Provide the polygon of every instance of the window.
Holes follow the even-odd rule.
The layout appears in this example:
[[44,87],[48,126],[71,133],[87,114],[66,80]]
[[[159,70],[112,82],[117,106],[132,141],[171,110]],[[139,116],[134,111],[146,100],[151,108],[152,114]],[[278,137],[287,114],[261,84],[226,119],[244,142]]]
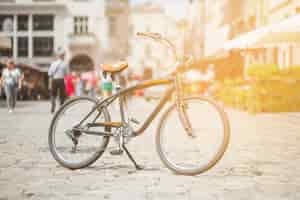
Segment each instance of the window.
[[3,31],[7,31],[12,32],[13,30],[13,15],[0,15],[0,32]]
[[13,38],[11,36],[11,46],[12,48],[10,49],[4,49],[0,48],[0,57],[12,57],[13,55]]
[[33,40],[33,56],[42,57],[48,57],[53,55],[54,49],[54,41],[53,37],[34,37]]
[[77,34],[87,33],[89,32],[88,27],[88,17],[86,16],[76,16],[78,17],[74,17],[74,33]]
[[54,30],[54,16],[52,15],[34,15],[33,18],[33,30],[36,31],[50,31]]
[[18,37],[17,40],[17,47],[18,57],[28,57],[28,37]]
[[18,15],[17,20],[18,23],[17,28],[18,31],[27,31],[28,29],[28,25],[29,19],[28,15]]

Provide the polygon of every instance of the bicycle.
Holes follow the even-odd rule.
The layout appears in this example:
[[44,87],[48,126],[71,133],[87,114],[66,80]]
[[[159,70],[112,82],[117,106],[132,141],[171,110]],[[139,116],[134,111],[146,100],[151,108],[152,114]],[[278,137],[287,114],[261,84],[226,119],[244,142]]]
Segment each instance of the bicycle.
[[[176,61],[175,70],[167,78],[156,80],[145,81],[136,85],[123,89],[119,88],[116,93],[111,96],[104,99],[92,99],[88,97],[81,97],[72,99],[67,102],[56,112],[51,123],[49,131],[49,144],[50,150],[55,160],[62,166],[73,170],[83,168],[88,166],[95,162],[104,152],[112,136],[115,139],[118,145],[117,149],[111,152],[112,155],[121,155],[124,151],[132,162],[137,170],[142,169],[137,163],[129,151],[126,146],[130,139],[142,135],[166,104],[171,103],[167,109],[163,113],[157,129],[156,138],[156,146],[160,159],[166,167],[177,174],[186,175],[196,175],[206,171],[213,167],[222,157],[229,143],[230,131],[229,122],[226,114],[222,107],[213,100],[208,97],[202,96],[185,96],[182,91],[184,83],[184,73],[188,68],[187,66],[190,59],[179,59],[174,45],[167,39],[156,33],[138,33],[139,36],[145,37],[167,45],[171,50]],[[158,86],[168,84],[168,88],[158,104],[138,129],[134,130],[132,125],[141,123],[135,119],[126,118],[124,109],[123,100],[125,96],[135,90]],[[102,65],[102,70],[114,74],[118,74],[128,67],[127,63],[116,65]],[[118,108],[121,120],[112,122],[108,107],[118,99]],[[197,148],[208,144],[206,141],[200,146],[200,142],[204,141],[205,139],[212,140],[211,145],[200,150],[192,148],[192,142],[195,142]],[[201,124],[201,113],[205,114],[204,119]],[[166,136],[171,133],[171,138],[167,141]],[[217,136],[211,134],[217,132],[217,127],[219,131]],[[217,117],[210,120],[208,118],[213,116]],[[213,122],[211,127],[208,126],[209,122]],[[203,138],[198,134],[206,134]],[[175,149],[170,147],[175,143]],[[171,118],[176,121],[168,122]],[[177,135],[174,133],[181,128]],[[73,108],[78,112],[71,112]],[[208,133],[209,128],[214,131]],[[182,143],[180,149],[178,143]],[[72,114],[67,118],[69,113]],[[202,125],[199,129],[198,125]],[[63,145],[59,145],[60,141]]]

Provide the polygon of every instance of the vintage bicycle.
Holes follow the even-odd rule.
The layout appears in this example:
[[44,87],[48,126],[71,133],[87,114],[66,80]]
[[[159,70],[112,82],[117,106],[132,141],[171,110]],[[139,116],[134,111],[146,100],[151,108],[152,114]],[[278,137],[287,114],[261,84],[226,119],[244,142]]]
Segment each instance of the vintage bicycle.
[[[124,151],[137,169],[143,169],[137,163],[127,148],[126,144],[133,138],[142,135],[160,112],[164,110],[158,125],[155,142],[158,155],[165,166],[177,174],[186,175],[196,175],[206,171],[213,167],[222,157],[229,143],[230,129],[228,118],[223,108],[210,98],[205,96],[186,96],[183,92],[185,72],[188,68],[189,58],[185,57],[180,59],[172,42],[157,33],[139,33],[136,35],[146,38],[165,44],[170,48],[175,59],[174,69],[167,78],[156,80],[145,81],[133,86],[126,88],[118,88],[117,92],[111,96],[104,99],[94,99],[87,97],[80,97],[68,100],[55,114],[50,125],[48,141],[51,153],[57,162],[64,167],[71,169],[78,169],[86,167],[95,162],[105,151],[111,138],[114,138],[117,143],[117,148],[110,152],[113,155],[121,155]],[[142,124],[138,120],[128,117],[124,108],[124,97],[135,90],[158,86],[164,85],[168,88],[158,104]],[[122,63],[117,65],[102,65],[102,71],[116,75],[120,73],[128,67],[128,63]],[[111,114],[116,115],[109,111],[110,106],[118,100],[119,119],[115,121],[111,119]],[[133,124],[139,128],[134,129]]]

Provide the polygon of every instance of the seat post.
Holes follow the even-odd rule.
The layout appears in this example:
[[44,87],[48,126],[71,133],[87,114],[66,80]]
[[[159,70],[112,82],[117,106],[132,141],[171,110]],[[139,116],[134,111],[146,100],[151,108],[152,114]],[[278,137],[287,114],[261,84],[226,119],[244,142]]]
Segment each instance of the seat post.
[[[118,97],[119,99],[119,105],[121,117],[122,122],[126,122],[125,116],[124,105],[124,98],[122,95]],[[120,84],[116,85],[116,90],[117,92],[121,90],[123,88],[119,85]]]
[[[117,63],[112,65],[106,64],[101,64],[100,66],[103,72],[110,73],[114,75],[119,75],[118,73],[122,72],[124,70],[128,67],[128,63],[126,62]],[[125,117],[124,107],[124,103],[125,101],[123,96],[119,96],[119,103],[121,115],[122,122],[126,122]],[[121,86],[120,85],[116,85],[115,87],[116,91],[120,91],[121,90]]]

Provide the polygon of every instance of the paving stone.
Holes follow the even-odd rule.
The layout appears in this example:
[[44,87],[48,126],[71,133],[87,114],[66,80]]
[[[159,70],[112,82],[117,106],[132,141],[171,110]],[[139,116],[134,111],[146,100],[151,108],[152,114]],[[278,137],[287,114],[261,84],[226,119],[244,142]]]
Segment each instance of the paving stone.
[[[296,200],[300,199],[300,113],[287,113],[254,115],[227,109],[231,125],[231,138],[229,148],[220,162],[208,172],[197,176],[179,176],[166,169],[160,161],[155,148],[155,133],[158,120],[153,123],[145,135],[131,141],[128,146],[139,163],[145,166],[144,170],[137,172],[125,155],[112,157],[109,153],[105,153],[102,158],[88,168],[74,171],[66,169],[58,165],[49,152],[48,141],[48,129],[52,116],[49,112],[49,102],[18,102],[18,107],[15,113],[9,115],[5,108],[0,107],[0,200],[15,199],[39,199],[47,200],[70,199],[75,200],[88,199],[129,199],[133,200],[150,199],[173,199],[188,200],[192,199],[219,200],[225,199],[236,200],[250,199],[267,200]],[[147,103],[141,99],[134,99],[134,108],[131,112],[141,116],[148,112],[155,102]],[[114,145],[112,141],[110,148]]]

